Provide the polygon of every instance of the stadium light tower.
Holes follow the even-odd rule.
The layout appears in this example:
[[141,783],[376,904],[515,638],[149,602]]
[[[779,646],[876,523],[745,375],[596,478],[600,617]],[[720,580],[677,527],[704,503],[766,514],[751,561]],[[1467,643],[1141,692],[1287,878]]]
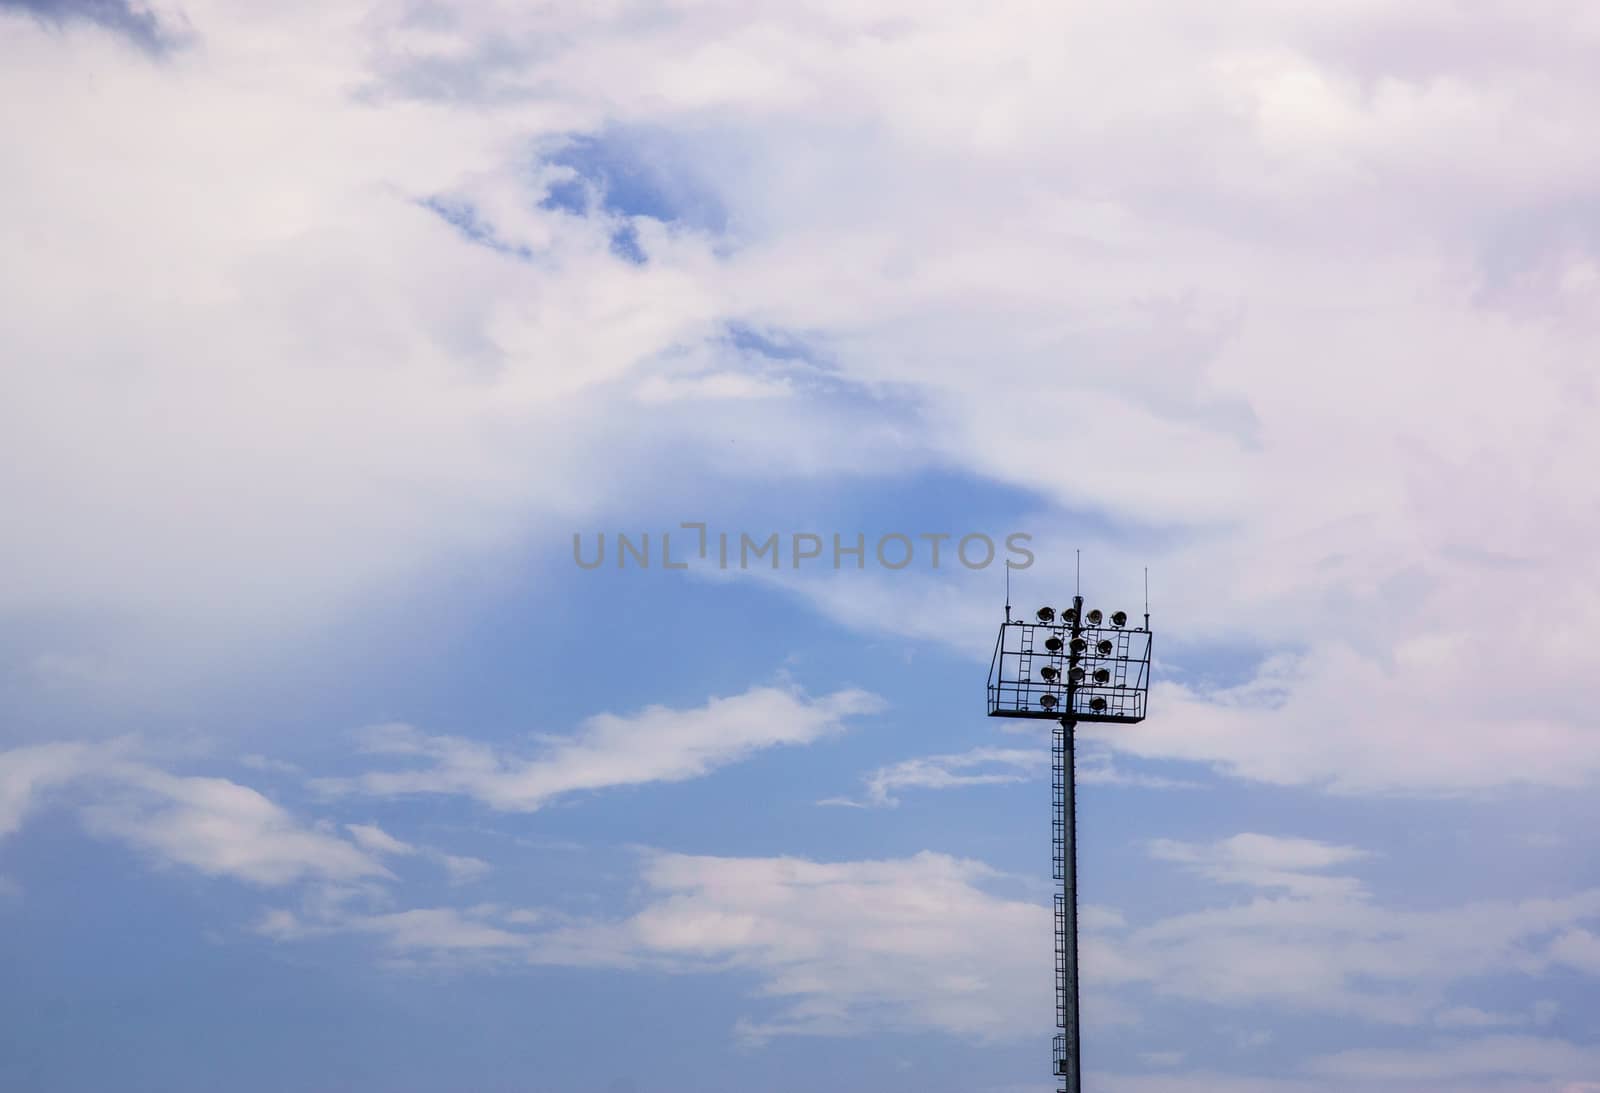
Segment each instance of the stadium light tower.
[[1068,609],[1038,608],[1032,621],[1013,621],[1009,602],[993,656],[988,681],[988,716],[1057,720],[1052,749],[1053,817],[1052,821],[1053,877],[1061,885],[1055,896],[1054,920],[1057,1033],[1053,1042],[1053,1070],[1064,1093],[1081,1093],[1080,1010],[1077,922],[1077,872],[1074,737],[1078,723],[1137,723],[1145,718],[1152,655],[1147,602],[1143,627],[1128,628],[1128,614],[1119,610],[1106,617],[1098,608],[1085,612],[1080,594]]

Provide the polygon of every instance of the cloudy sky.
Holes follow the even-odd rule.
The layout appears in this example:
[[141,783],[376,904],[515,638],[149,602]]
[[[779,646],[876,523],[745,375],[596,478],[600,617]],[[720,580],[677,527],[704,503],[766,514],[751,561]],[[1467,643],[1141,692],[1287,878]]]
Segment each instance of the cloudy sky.
[[[1036,563],[1011,575],[1018,604],[1061,603],[1080,548],[1089,600],[1140,614],[1147,565],[1158,662],[1147,723],[1086,732],[1080,756],[1087,1088],[1108,1093],[1586,1093],[1600,1092],[1600,725],[1596,335],[1600,333],[1600,10],[1578,0],[1116,3],[698,0],[666,2],[0,0],[0,965],[0,1088],[34,1091],[1042,1091],[1052,1088],[1048,737],[983,717],[983,688],[1006,572],[951,557],[961,536],[1026,534]],[[719,537],[817,535],[822,562],[719,564]],[[882,565],[871,544],[902,534],[918,549],[910,565]],[[616,534],[653,542],[652,566],[618,565]]]

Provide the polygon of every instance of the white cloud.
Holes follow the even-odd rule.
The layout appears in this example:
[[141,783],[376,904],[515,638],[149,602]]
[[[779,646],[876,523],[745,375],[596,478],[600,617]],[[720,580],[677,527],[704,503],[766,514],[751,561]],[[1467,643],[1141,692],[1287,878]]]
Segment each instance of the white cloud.
[[1290,1078],[1270,1078],[1204,1071],[1195,1071],[1183,1074],[1103,1075],[1103,1087],[1113,1093],[1335,1093],[1326,1083]]
[[1366,852],[1352,847],[1336,846],[1312,840],[1244,833],[1210,844],[1194,844],[1164,839],[1151,842],[1150,853],[1155,859],[1188,864],[1214,880],[1266,888],[1282,888],[1297,894],[1344,892],[1355,893],[1361,886],[1354,878],[1325,876],[1312,872],[1355,861],[1367,856]]
[[[828,798],[817,802],[822,805],[852,807],[894,807],[900,803],[898,793],[906,789],[942,789],[1023,783],[1040,777],[1052,763],[1048,749],[979,747],[967,752],[911,758],[881,767],[865,776],[866,794],[862,800],[842,797]],[[1126,771],[1117,767],[1106,752],[1081,752],[1076,759],[1078,783],[1156,789],[1199,788],[1197,783]]]
[[[821,862],[795,858],[729,858],[650,852],[643,859],[638,910],[619,918],[589,918],[494,906],[373,914],[340,903],[303,919],[280,915],[262,928],[285,938],[330,932],[369,933],[418,960],[449,961],[463,950],[503,963],[619,967],[688,974],[742,972],[757,976],[759,999],[739,1021],[736,1034],[755,1042],[782,1035],[860,1035],[871,1031],[922,1028],[987,1040],[1027,1035],[1048,1012],[1048,984],[1037,977],[1039,954],[1049,950],[1049,908],[994,893],[1002,879],[982,864],[928,852],[899,860]],[[1306,840],[1249,836],[1202,847],[1168,842],[1158,854],[1208,871],[1218,861],[1221,882],[1260,886],[1248,901],[1185,909],[1140,924],[1106,908],[1087,907],[1082,918],[1085,991],[1097,1020],[1138,1020],[1137,990],[1150,989],[1219,1011],[1300,1012],[1376,1024],[1463,1029],[1549,1024],[1557,1009],[1543,1001],[1525,1015],[1495,1015],[1451,1000],[1452,995],[1498,976],[1538,975],[1550,965],[1551,940],[1600,915],[1600,891],[1560,899],[1483,902],[1426,910],[1385,907],[1358,886],[1286,883],[1282,874],[1360,860],[1359,851]],[[1394,1090],[1435,1090],[1425,1079],[1472,1078],[1485,1091],[1506,1074],[1572,1077],[1584,1050],[1548,1037],[1499,1037],[1482,1040],[1447,1039],[1415,1053],[1359,1050],[1313,1060],[1307,1073],[1395,1078]],[[1125,1075],[1126,1088],[1210,1089],[1196,1072],[1169,1086]],[[1273,1039],[1269,1029],[1252,1028],[1235,1036],[1238,1050],[1255,1050]],[[1493,1043],[1514,1047],[1516,1065],[1495,1069]],[[1282,1089],[1322,1090],[1326,1082],[1284,1078]]]
[[878,769],[865,777],[867,791],[864,803],[842,798],[831,798],[818,803],[828,805],[864,805],[882,807],[892,807],[900,804],[896,792],[908,789],[945,789],[984,785],[1011,784],[1030,780],[1050,764],[1049,752],[1038,749],[977,748],[964,753],[929,756],[904,760]]
[[[990,894],[985,888],[993,875],[981,864],[926,852],[906,859],[828,863],[791,858],[739,859],[667,854],[651,855],[643,873],[648,905],[609,932],[610,941],[623,953],[689,970],[746,970],[761,978],[760,994],[777,1005],[777,1010],[745,1019],[740,1034],[755,1041],[782,1034],[856,1035],[878,1027],[921,1027],[981,1038],[1010,1038],[1038,1026],[1048,1011],[1047,985],[1037,974],[1039,952],[1049,952],[1049,912],[1043,907]],[[558,930],[545,940],[546,959],[560,959],[565,936]]]
[[422,950],[436,953],[464,950],[516,950],[526,948],[530,940],[525,935],[498,928],[471,914],[449,909],[420,909],[366,916],[355,920],[354,928],[377,935],[385,945],[404,950]]
[[[1582,549],[1600,530],[1586,496],[1600,256],[1576,195],[1600,183],[1600,156],[1586,139],[1600,84],[1586,58],[1596,22],[1577,5],[1533,21],[1514,3],[1273,7],[1237,0],[1177,22],[1153,6],[694,5],[642,22],[622,10],[485,4],[422,20],[402,5],[350,20],[336,6],[275,8],[271,17],[210,0],[185,8],[199,38],[159,65],[102,36],[10,22],[0,95],[51,107],[7,116],[3,135],[17,162],[0,195],[19,222],[52,225],[0,258],[5,295],[1,501],[16,517],[0,553],[0,611],[106,611],[127,622],[107,649],[31,648],[28,660],[112,688],[149,683],[124,663],[175,645],[225,651],[321,621],[452,556],[501,550],[580,516],[618,511],[661,485],[652,451],[695,451],[719,474],[777,479],[829,469],[940,467],[1035,491],[1048,523],[1060,505],[1163,531],[1159,547],[1136,531],[1094,544],[1093,557],[1152,556],[1165,649],[1196,650],[1219,638],[1303,657],[1268,662],[1254,694],[1185,681],[1158,694],[1151,723],[1117,738],[1129,751],[1216,763],[1245,777],[1356,790],[1469,789],[1512,782],[1589,785],[1600,771],[1586,639],[1600,624],[1600,588]],[[610,252],[618,211],[583,217],[538,205],[548,182],[572,174],[530,153],[574,132],[624,145],[672,203],[717,206],[721,217],[631,218],[650,261],[635,266]],[[956,581],[902,582],[862,597],[826,579],[798,586],[839,618],[969,644],[990,613],[894,610],[948,595]],[[913,408],[900,419],[856,418],[788,374],[756,373],[727,323],[804,336],[836,386]],[[1073,421],[1079,450],[1112,453],[1092,467],[1048,457],[1026,420]],[[419,203],[435,196],[474,213],[475,243]],[[1515,662],[1483,672],[1485,613]],[[116,181],[78,168],[108,155],[119,163]]]
[[[1331,866],[1362,860],[1363,851],[1306,840],[1244,835],[1205,845],[1160,840],[1150,847],[1155,858],[1182,863],[1224,884],[1255,889],[1249,900],[1183,912],[1140,925],[1101,924],[1087,935],[1084,960],[1086,980],[1105,984],[1144,983],[1165,994],[1232,1007],[1260,1006],[1350,1017],[1370,1022],[1417,1025],[1427,1021],[1460,1025],[1466,1011],[1448,999],[1452,989],[1488,975],[1537,975],[1561,956],[1560,939],[1600,916],[1600,891],[1583,891],[1558,899],[1493,900],[1433,909],[1386,907],[1375,900],[1358,878],[1324,873]],[[1535,1009],[1533,1020],[1547,1020],[1547,1010]]]
[[843,730],[845,718],[882,709],[881,700],[860,690],[844,690],[816,699],[790,689],[757,686],[739,695],[711,699],[701,707],[682,710],[653,705],[633,715],[600,714],[587,719],[574,736],[547,739],[537,757],[524,759],[469,740],[426,735],[407,725],[390,725],[368,732],[365,745],[371,754],[414,757],[428,764],[413,770],[368,772],[352,779],[324,780],[318,784],[330,792],[357,792],[370,795],[461,794],[507,811],[533,811],[564,794],[612,787],[680,781],[704,775],[768,747],[808,743]]
[[[270,887],[310,880],[336,884],[393,877],[381,858],[420,856],[438,864],[455,886],[481,880],[493,867],[483,859],[404,841],[375,824],[347,823],[343,839],[330,824],[308,825],[256,790],[224,778],[176,775],[124,757],[130,746],[61,743],[0,751],[0,837],[16,829],[44,791],[73,789],[73,804],[90,833],[132,844],[165,862]],[[509,758],[468,740],[425,736],[406,726],[386,726],[367,734],[372,753],[422,758],[431,765],[416,771],[370,773],[355,779],[324,781],[325,788],[375,794],[460,793],[501,809],[531,811],[568,792],[698,777],[769,747],[804,744],[843,730],[845,718],[881,709],[880,699],[851,689],[813,699],[794,688],[759,687],[685,711],[655,705],[628,717],[605,713],[587,719],[574,736],[546,739],[538,759]]]
[[254,789],[223,778],[174,775],[127,757],[132,743],[94,744],[76,743],[32,746],[0,752],[0,835],[16,830],[43,790],[53,789],[76,811],[91,834],[125,842],[151,854],[159,861],[266,886],[278,886],[301,880],[348,881],[389,876],[387,870],[361,846],[341,839],[328,828],[308,825]]
[[636,395],[645,402],[668,402],[686,399],[746,399],[782,397],[790,393],[789,384],[782,380],[768,380],[746,374],[724,372],[679,379],[651,376],[641,384]]
[[345,828],[361,848],[375,855],[408,856],[420,855],[436,863],[443,868],[451,884],[457,885],[470,883],[481,879],[493,869],[489,863],[475,857],[451,854],[432,847],[421,847],[399,840],[376,825],[346,824]]
[[20,748],[0,753],[0,838],[18,829],[42,792],[78,777],[89,764],[99,757],[86,745],[72,743],[57,743]]
[[1077,754],[1077,784],[1105,785],[1158,790],[1191,789],[1203,788],[1203,783],[1185,779],[1177,779],[1131,771],[1117,765],[1108,752],[1080,750]]
[[437,859],[445,869],[452,884],[466,884],[482,879],[494,868],[486,861],[471,856],[442,854]]
[[1554,941],[1550,950],[1550,956],[1555,961],[1591,975],[1600,975],[1600,935],[1585,929],[1573,929],[1565,932]]
[[256,754],[247,754],[239,758],[240,765],[250,769],[268,773],[295,775],[303,773],[300,767],[293,763]]
[[732,1031],[753,1043],[781,1035],[858,1035],[890,1029],[932,1029],[985,1040],[1011,1038],[1040,1028],[1048,1013],[1048,982],[1037,975],[1039,952],[1048,952],[1050,914],[1045,907],[992,894],[996,874],[979,863],[928,852],[902,859],[825,863],[796,858],[725,858],[649,852],[640,873],[643,907],[617,919],[579,919],[546,911],[490,905],[374,913],[341,903],[313,908],[306,915],[279,909],[259,920],[258,932],[286,941],[338,933],[374,935],[388,948],[428,963],[493,956],[499,963],[618,967],[684,974],[741,972],[757,977],[759,1000]]
[[433,847],[417,847],[394,837],[376,824],[347,824],[343,826],[360,848],[376,855],[412,856],[421,855],[439,865],[453,885],[464,885],[484,879],[494,868],[480,858],[472,858],[466,855],[453,855]]
[[1501,1035],[1469,1040],[1448,1041],[1417,1048],[1345,1051],[1313,1060],[1307,1068],[1314,1072],[1362,1082],[1397,1079],[1441,1081],[1499,1076],[1528,1078],[1580,1080],[1600,1073],[1600,1049],[1542,1037]]
[[379,855],[412,855],[417,853],[417,848],[394,837],[375,824],[346,824],[345,828],[358,845],[369,852]]
[[1549,1024],[1559,1012],[1559,1004],[1545,999],[1535,1004],[1530,1013],[1489,1012],[1473,1006],[1459,1006],[1447,1008],[1436,1013],[1433,1020],[1438,1027],[1450,1029],[1484,1029]]
[[94,834],[123,841],[168,862],[190,867],[206,874],[229,877],[264,886],[279,886],[307,879],[344,881],[390,877],[388,870],[363,849],[325,830],[304,825],[286,810],[251,788],[220,778],[174,776],[150,767],[128,764],[113,771],[113,791],[102,800],[82,807],[86,827]]

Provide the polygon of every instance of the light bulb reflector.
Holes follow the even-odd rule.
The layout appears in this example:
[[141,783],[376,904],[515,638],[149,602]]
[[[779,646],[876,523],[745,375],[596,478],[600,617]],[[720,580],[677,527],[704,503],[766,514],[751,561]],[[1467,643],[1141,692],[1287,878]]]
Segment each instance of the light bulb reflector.
[[1103,620],[1103,616],[1101,610],[1094,609],[1088,612],[1087,619],[1090,626],[1100,626]]
[[1109,655],[1113,650],[1113,644],[1109,639],[1104,639],[1097,643],[1097,651],[1102,655]]
[[1111,621],[1113,625],[1120,628],[1126,625],[1128,618],[1126,612],[1118,611],[1111,614]]
[[1048,606],[1042,606],[1036,612],[1036,617],[1039,622],[1048,624],[1056,618],[1054,609]]

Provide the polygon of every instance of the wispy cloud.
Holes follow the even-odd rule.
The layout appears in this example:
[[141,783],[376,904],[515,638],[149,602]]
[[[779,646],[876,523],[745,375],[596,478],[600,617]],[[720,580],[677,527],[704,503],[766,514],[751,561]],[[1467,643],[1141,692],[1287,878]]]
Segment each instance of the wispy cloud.
[[[1243,888],[1249,897],[1140,924],[1103,926],[1090,933],[1084,962],[1090,976],[1104,983],[1147,983],[1166,995],[1234,1007],[1267,1005],[1396,1025],[1468,1024],[1462,1002],[1451,997],[1452,989],[1488,975],[1534,975],[1565,958],[1562,942],[1600,917],[1600,890],[1586,890],[1558,899],[1504,899],[1431,909],[1383,906],[1357,877],[1327,872],[1366,859],[1364,850],[1312,840],[1245,834],[1203,845],[1158,839],[1150,848],[1154,857],[1190,868],[1230,889]],[[1530,1020],[1547,1011],[1536,1008]]]
[[[78,813],[89,833],[125,843],[163,865],[299,894],[298,905],[268,910],[256,931],[285,942],[342,936],[372,938],[386,963],[603,966],[688,974],[740,971],[757,975],[771,1004],[751,1008],[734,1031],[754,1043],[780,1035],[855,1035],[870,1029],[927,1028],[983,1040],[1015,1036],[1047,1001],[1036,963],[1049,937],[1049,908],[996,892],[1007,880],[981,863],[930,852],[899,859],[827,862],[792,857],[740,858],[645,852],[639,876],[639,907],[618,917],[578,917],[541,908],[498,905],[395,907],[392,859],[427,856],[460,881],[482,873],[487,863],[420,846],[371,823],[308,822],[250,788],[222,778],[176,775],[130,759],[113,745],[0,752],[7,816],[19,817],[46,783]],[[1384,907],[1357,877],[1338,873],[1371,857],[1360,847],[1246,832],[1210,843],[1154,840],[1150,855],[1217,882],[1220,901],[1141,923],[1108,908],[1084,908],[1084,985],[1101,1020],[1133,1016],[1123,989],[1139,986],[1208,1006],[1278,1008],[1377,1023],[1453,1030],[1459,1036],[1425,1048],[1353,1051],[1325,1057],[1310,1068],[1319,1075],[1439,1079],[1493,1073],[1487,1059],[1513,1057],[1526,1074],[1575,1078],[1590,1056],[1561,1040],[1495,1031],[1549,1025],[1559,1010],[1545,1001],[1525,1013],[1499,1013],[1473,1006],[1457,993],[1483,976],[1537,975],[1552,966],[1594,972],[1600,890],[1560,898],[1487,901],[1434,909]],[[964,778],[981,760],[961,755],[880,779],[883,790]],[[1000,758],[1031,771],[1038,759]],[[1480,1041],[1458,1038],[1477,1029],[1494,1034]]]
[[49,790],[75,811],[91,834],[132,845],[164,864],[185,866],[210,875],[227,877],[274,888],[301,880],[348,881],[391,876],[374,855],[356,843],[340,838],[330,826],[305,823],[255,789],[224,778],[175,775],[129,757],[130,744],[116,742],[109,744],[56,744],[0,752],[0,835],[15,830]]
[[1145,773],[1117,763],[1110,752],[1102,751],[1080,751],[1077,755],[1077,779],[1080,784],[1104,785],[1156,790],[1179,790],[1202,789],[1206,785],[1202,782]]
[[252,770],[268,773],[274,773],[288,775],[295,775],[303,773],[302,769],[295,764],[285,761],[257,754],[247,754],[240,757],[239,761],[240,765]]
[[771,747],[805,744],[844,730],[846,718],[880,711],[883,702],[865,691],[845,690],[814,699],[795,689],[757,687],[737,696],[710,699],[705,705],[687,710],[653,706],[631,715],[602,714],[589,718],[571,737],[547,738],[532,756],[517,755],[459,737],[429,736],[407,725],[386,725],[364,734],[364,749],[371,754],[419,760],[423,765],[415,769],[375,771],[347,779],[321,779],[314,784],[326,792],[388,797],[415,794],[452,794],[470,797],[499,810],[531,812],[568,793],[659,782],[675,782],[699,777]]
[[824,799],[818,804],[863,807],[893,807],[901,803],[897,794],[907,789],[948,789],[974,786],[1009,784],[1028,781],[1050,765],[1048,750],[980,748],[964,753],[937,755],[904,760],[878,769],[865,777],[866,791],[864,800],[841,798]]
[[346,830],[358,845],[369,852],[379,855],[411,855],[417,853],[417,848],[394,837],[375,824],[345,824]]
[[25,817],[46,791],[70,782],[101,761],[102,753],[88,745],[77,743],[56,743],[19,748],[0,753],[0,838],[20,828]]
[[[984,864],[929,852],[895,860],[824,862],[791,857],[725,858],[650,851],[642,859],[639,909],[617,918],[586,918],[492,905],[374,912],[339,903],[308,914],[275,911],[260,928],[284,939],[342,933],[378,937],[385,951],[417,961],[598,966],[687,974],[742,972],[757,975],[770,1005],[755,1006],[737,1023],[737,1035],[754,1042],[785,1035],[855,1035],[892,1028],[924,1028],[989,1040],[1019,1035],[1049,998],[1036,973],[1039,951],[1048,949],[1050,918],[1047,907],[995,893],[1004,880]],[[1371,1024],[1473,1030],[1550,1024],[1558,1009],[1543,1001],[1524,1014],[1492,1014],[1449,999],[1487,976],[1533,974],[1553,961],[1552,938],[1600,915],[1600,892],[1583,892],[1563,899],[1484,902],[1426,910],[1387,907],[1352,885],[1296,884],[1283,876],[1363,860],[1360,851],[1310,840],[1249,835],[1210,844],[1163,843],[1162,858],[1200,869],[1226,886],[1256,890],[1246,902],[1185,909],[1140,925],[1107,908],[1084,909],[1085,991],[1097,1020],[1138,1019],[1125,988],[1139,986],[1224,1012],[1272,1009],[1340,1017]],[[1572,1076],[1572,1046],[1551,1038],[1485,1040],[1517,1046],[1538,1064],[1529,1073]],[[1311,1068],[1319,1075],[1405,1067],[1406,1053],[1358,1052],[1324,1059]],[[1460,1075],[1492,1079],[1491,1054],[1458,1037],[1440,1043],[1462,1055]],[[1240,1050],[1261,1047],[1272,1035],[1259,1027],[1237,1035]],[[1213,1089],[1194,1074],[1173,1075],[1172,1089]],[[1112,1088],[1146,1088],[1130,1077]],[[1158,1055],[1151,1066],[1174,1066]]]
[[782,1035],[855,1035],[892,1028],[929,1028],[984,1040],[1013,1038],[1047,1005],[1047,984],[1037,974],[1038,952],[1049,945],[1049,912],[1042,906],[991,894],[995,873],[980,863],[933,853],[880,861],[819,862],[796,858],[723,858],[648,852],[640,874],[645,906],[624,918],[584,920],[493,906],[372,914],[341,906],[319,917],[276,910],[260,922],[261,932],[286,940],[340,933],[373,934],[388,948],[421,961],[482,960],[487,952],[503,963],[631,967],[686,974],[738,971],[757,976],[770,1003],[741,1019],[734,1032],[751,1043]]
[[358,845],[375,855],[406,856],[422,856],[439,864],[445,870],[452,884],[465,884],[482,878],[491,871],[490,863],[474,857],[450,854],[432,847],[421,847],[399,840],[375,824],[346,824],[345,828]]
[[1212,844],[1197,844],[1162,839],[1149,844],[1152,858],[1185,864],[1215,880],[1261,888],[1282,888],[1298,894],[1341,891],[1355,894],[1362,887],[1355,878],[1323,875],[1322,870],[1364,859],[1369,854],[1356,848],[1332,845],[1312,840],[1243,833]]
[[1486,1011],[1472,1006],[1455,1006],[1442,1009],[1434,1014],[1433,1023],[1441,1028],[1460,1030],[1475,1029],[1488,1029],[1550,1024],[1560,1013],[1560,1004],[1552,1000],[1543,1000],[1536,1003],[1529,1012]]
[[[983,748],[966,752],[911,758],[878,768],[863,778],[866,788],[863,798],[833,797],[818,801],[819,805],[849,807],[896,807],[900,802],[899,794],[908,789],[934,790],[1021,783],[1038,779],[1051,763],[1050,751],[1042,748]],[[1117,766],[1107,752],[1085,752],[1078,754],[1076,775],[1078,783],[1151,789],[1200,789],[1200,783],[1129,771]]]
[[[1500,1035],[1473,1039],[1448,1040],[1411,1048],[1349,1050],[1312,1060],[1307,1069],[1313,1072],[1367,1085],[1378,1082],[1425,1082],[1442,1084],[1461,1080],[1481,1079],[1493,1075],[1513,1075],[1523,1079],[1568,1080],[1589,1079],[1600,1073],[1600,1048],[1546,1037]],[[1563,1093],[1583,1087],[1563,1087]]]
[[94,834],[123,841],[168,862],[189,867],[206,874],[231,877],[264,886],[279,886],[306,879],[351,880],[392,876],[373,854],[323,828],[306,825],[256,790],[222,778],[176,776],[142,765],[124,764],[105,772],[112,792],[80,810],[87,828]]

